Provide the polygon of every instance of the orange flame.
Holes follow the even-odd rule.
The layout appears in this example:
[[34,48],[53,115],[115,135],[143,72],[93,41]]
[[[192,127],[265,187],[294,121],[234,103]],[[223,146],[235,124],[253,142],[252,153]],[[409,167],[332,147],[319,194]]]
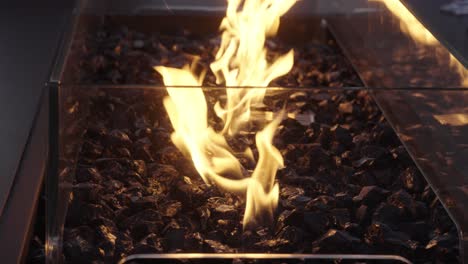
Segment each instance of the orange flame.
[[[276,78],[288,73],[294,64],[293,50],[271,62],[266,60],[267,50],[264,46],[266,37],[277,35],[280,17],[290,9],[297,0],[228,0],[227,14],[220,27],[223,31],[222,42],[215,61],[210,66],[217,79],[218,84],[224,84],[229,87],[235,86],[256,87],[255,89],[247,88],[226,88],[227,102],[223,108],[218,101],[214,107],[215,112],[224,122],[224,130],[218,133],[208,125],[206,100],[202,88],[192,88],[201,86],[204,75],[197,77],[189,66],[179,69],[158,66],[154,69],[161,74],[166,85],[169,96],[164,99],[164,104],[175,131],[171,137],[172,141],[187,157],[191,158],[197,171],[206,183],[216,185],[222,189],[246,196],[246,209],[243,221],[244,227],[271,220],[278,202],[279,187],[275,180],[277,170],[283,167],[283,159],[279,151],[272,144],[274,134],[284,114],[283,112],[256,135],[256,144],[259,154],[259,160],[250,178],[242,174],[242,166],[227,143],[224,134],[237,135],[241,130],[253,117],[251,107],[261,106],[269,83]],[[253,157],[251,149],[246,149],[245,155]]]

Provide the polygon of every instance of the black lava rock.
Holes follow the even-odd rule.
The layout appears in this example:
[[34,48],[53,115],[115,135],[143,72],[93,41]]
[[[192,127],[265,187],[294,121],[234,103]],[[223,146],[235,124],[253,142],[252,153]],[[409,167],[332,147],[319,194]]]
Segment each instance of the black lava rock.
[[361,204],[369,206],[374,207],[377,205],[387,197],[389,193],[390,192],[386,190],[375,186],[367,186],[362,188],[360,193],[352,199],[356,203]]
[[353,253],[354,249],[357,248],[357,244],[361,241],[357,238],[352,236],[345,231],[341,231],[333,229],[331,229],[320,238],[312,243],[312,252],[319,254],[326,254],[339,253],[343,254],[348,253]]

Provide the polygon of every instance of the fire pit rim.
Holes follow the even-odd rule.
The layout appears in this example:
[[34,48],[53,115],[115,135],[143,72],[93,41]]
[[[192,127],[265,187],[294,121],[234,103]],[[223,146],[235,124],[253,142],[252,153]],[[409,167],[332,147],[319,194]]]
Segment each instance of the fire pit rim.
[[379,260],[383,261],[387,260],[400,261],[401,263],[412,264],[412,262],[401,256],[395,255],[349,254],[282,254],[274,253],[276,254],[250,253],[178,253],[167,253],[163,254],[134,254],[121,259],[117,264],[124,264],[138,259],[143,260],[155,259],[164,260],[187,259],[255,259],[268,260],[283,259],[322,260],[335,260],[339,259],[352,260]]

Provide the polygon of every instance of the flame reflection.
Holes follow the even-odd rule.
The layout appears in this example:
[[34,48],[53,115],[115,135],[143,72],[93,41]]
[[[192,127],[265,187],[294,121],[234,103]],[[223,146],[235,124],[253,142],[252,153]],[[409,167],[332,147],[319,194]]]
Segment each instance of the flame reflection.
[[[438,48],[442,47],[441,43],[433,35],[406,7],[400,0],[368,0],[371,1],[377,1],[383,3],[400,21],[400,27],[403,32],[409,36],[416,42],[422,45],[430,46]],[[456,59],[453,55],[447,52],[436,51],[436,54],[440,62],[444,62],[448,60],[450,66],[459,76],[461,81],[460,85],[464,87],[468,87],[468,71],[461,62]]]

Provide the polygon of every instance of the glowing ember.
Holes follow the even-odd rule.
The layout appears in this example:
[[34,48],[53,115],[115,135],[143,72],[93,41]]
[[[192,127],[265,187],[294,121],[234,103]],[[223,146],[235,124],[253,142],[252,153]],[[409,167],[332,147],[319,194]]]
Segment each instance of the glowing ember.
[[[172,135],[172,141],[187,157],[191,158],[197,171],[206,183],[214,184],[222,189],[246,196],[246,209],[243,222],[245,227],[271,221],[274,210],[278,204],[279,187],[275,180],[276,171],[283,166],[283,159],[280,153],[272,144],[274,134],[283,116],[283,112],[256,135],[256,144],[259,154],[259,159],[256,167],[250,178],[243,175],[241,165],[226,142],[224,134],[237,135],[246,124],[253,119],[251,107],[261,106],[268,86],[271,81],[289,72],[294,64],[293,50],[271,62],[267,61],[266,37],[277,35],[280,17],[292,7],[297,0],[228,0],[227,14],[219,27],[223,31],[221,46],[211,68],[217,79],[217,83],[232,87],[256,87],[255,89],[245,88],[236,88],[226,89],[227,101],[224,107],[217,101],[214,111],[224,122],[224,129],[220,133],[208,126],[206,100],[202,88],[167,88],[169,96],[164,99],[164,104],[175,131]],[[161,74],[166,86],[201,86],[204,75],[197,77],[189,66],[179,69],[158,66],[154,69]],[[251,149],[245,150],[246,156],[253,157]],[[263,115],[254,115],[258,118]]]
[[[440,42],[436,39],[430,31],[426,29],[422,23],[399,1],[401,0],[369,0],[372,1],[376,1],[384,3],[387,8],[397,17],[400,19],[400,26],[401,30],[411,37],[415,41],[421,44],[435,47],[439,47],[441,46]],[[447,52],[438,52],[438,60],[443,61],[449,60],[449,64],[452,69],[457,72],[461,79],[461,85],[468,86],[468,71],[451,53],[447,59]]]

